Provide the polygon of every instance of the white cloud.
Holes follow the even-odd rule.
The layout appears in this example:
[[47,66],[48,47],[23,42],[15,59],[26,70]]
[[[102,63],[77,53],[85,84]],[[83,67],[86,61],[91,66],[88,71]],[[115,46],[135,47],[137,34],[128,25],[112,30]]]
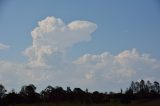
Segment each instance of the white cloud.
[[[136,49],[122,51],[120,54],[114,55],[108,52],[101,53],[96,55],[90,54],[85,54],[77,59],[73,61],[66,60],[68,59],[63,60],[62,55],[67,49],[71,47],[75,44],[84,41],[88,41],[91,39],[91,35],[95,30],[97,26],[93,23],[86,21],[74,21],[66,25],[61,19],[53,17],[47,17],[47,18],[39,22],[38,25],[31,33],[33,41],[31,46],[27,48],[22,52],[29,58],[29,64],[25,63],[16,63],[5,61],[0,60],[0,83],[1,83],[8,87],[15,88],[20,87],[25,84],[33,83],[40,86],[37,87],[42,89],[48,85],[53,85],[77,87],[88,88],[94,90],[101,90],[105,91],[109,89],[113,91],[113,87],[114,88],[120,89],[120,87],[124,87],[124,85],[128,86],[131,80],[150,79],[160,81],[159,77],[160,73],[160,61],[153,58],[148,54],[143,53],[139,53]],[[0,48],[9,48],[9,46],[0,43]],[[47,63],[51,63],[50,64],[49,68]]]
[[44,83],[42,82],[47,82],[48,75],[49,75],[51,74],[47,73],[47,69],[45,69],[41,67],[40,68],[36,67],[37,68],[27,65],[28,64],[19,63],[15,63],[7,61],[4,61],[0,60],[0,68],[1,66],[0,75],[0,83],[5,84],[3,85],[7,86],[5,87],[10,89],[13,88],[17,89],[18,86],[19,88],[23,85],[32,83],[37,84]]
[[[131,80],[148,79],[153,79],[159,81],[160,67],[160,62],[146,54],[142,54],[137,51],[136,49],[131,49],[133,50],[126,50],[116,55],[110,54],[112,53],[105,52],[101,54],[94,55],[90,54],[85,54],[85,55],[78,58],[77,60],[73,61],[67,61],[67,63],[64,63],[57,59],[57,63],[52,63],[52,67],[47,68],[43,67],[35,67],[29,64],[15,63],[0,60],[0,65],[1,68],[0,73],[0,82],[2,82],[8,89],[8,86],[14,88],[21,87],[22,85],[32,83],[38,85],[38,88],[42,89],[48,85],[52,85],[55,86],[57,85],[65,87],[67,86],[76,87],[88,88],[94,90],[101,90],[106,91],[107,89],[114,90],[111,88],[115,88],[120,89],[120,87],[124,87],[125,84],[127,88]],[[60,64],[62,64],[60,66],[56,66]]]
[[78,70],[83,70],[84,74],[86,80],[94,81],[95,80],[99,82],[103,81],[122,82],[124,83],[127,80],[135,80],[140,78],[155,77],[157,77],[152,74],[154,73],[158,73],[158,70],[160,70],[160,62],[157,60],[153,58],[152,58],[147,54],[141,54],[135,49],[131,49],[133,50],[126,50],[122,52],[117,55],[113,55],[107,52],[97,55],[86,54],[80,57],[76,60],[73,63],[78,66]]
[[27,48],[24,52],[25,55],[29,57],[29,62],[34,65],[41,66],[46,65],[45,60],[46,57],[52,54],[59,52],[65,52],[66,49],[72,46],[77,43],[84,41],[89,41],[91,38],[92,31],[93,33],[97,27],[97,25],[91,22],[85,21],[78,21],[80,20],[74,21],[66,25],[60,18],[50,17],[48,17],[43,20],[39,22],[38,23],[38,27],[37,27],[31,32],[32,38],[33,41],[31,46]]
[[0,43],[0,50],[4,50],[10,48],[10,47],[11,46],[7,45]]

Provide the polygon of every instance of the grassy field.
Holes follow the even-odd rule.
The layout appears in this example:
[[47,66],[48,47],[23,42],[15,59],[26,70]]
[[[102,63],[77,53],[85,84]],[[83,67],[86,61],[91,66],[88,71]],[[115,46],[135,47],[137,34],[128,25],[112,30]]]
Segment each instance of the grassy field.
[[114,103],[102,104],[55,104],[51,103],[37,104],[24,104],[10,105],[11,106],[160,106],[160,100],[155,100],[151,101],[137,101],[139,102],[135,101],[133,103],[129,104]]

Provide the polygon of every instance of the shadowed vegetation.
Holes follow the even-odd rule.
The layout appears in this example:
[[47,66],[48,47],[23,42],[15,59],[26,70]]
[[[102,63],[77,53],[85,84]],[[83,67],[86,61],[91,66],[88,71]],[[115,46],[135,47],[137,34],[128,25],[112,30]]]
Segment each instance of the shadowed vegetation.
[[72,91],[69,86],[65,91],[62,87],[56,86],[57,87],[48,86],[43,90],[39,93],[36,92],[36,87],[32,84],[22,86],[21,90],[18,93],[13,90],[8,93],[6,93],[6,88],[2,85],[0,85],[0,105],[23,106],[87,106],[130,106],[134,105],[141,106],[148,106],[152,104],[152,106],[156,106],[160,105],[160,87],[159,82],[155,81],[153,83],[149,81],[145,82],[146,81],[142,80],[138,82],[135,82],[132,81],[130,85],[123,94],[122,90],[118,93],[110,92],[109,94],[106,92],[104,93],[96,91],[92,92],[88,92],[87,88],[85,91],[80,88],[74,88]]

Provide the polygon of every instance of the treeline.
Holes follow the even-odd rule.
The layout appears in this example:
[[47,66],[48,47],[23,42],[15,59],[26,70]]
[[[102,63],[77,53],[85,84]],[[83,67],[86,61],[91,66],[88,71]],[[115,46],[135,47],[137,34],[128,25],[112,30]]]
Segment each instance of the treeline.
[[1,83],[0,86],[0,105],[19,104],[41,103],[46,103],[50,102],[57,103],[67,103],[90,104],[103,104],[111,102],[118,102],[125,103],[129,103],[133,100],[147,99],[151,100],[152,99],[156,99],[160,98],[160,84],[156,81],[155,80],[152,84],[150,81],[144,82],[146,81],[142,80],[138,82],[134,82],[132,81],[130,86],[123,92],[122,90],[118,93],[111,92],[109,93],[106,92],[104,93],[96,91],[92,92],[88,92],[88,89],[84,90],[83,90],[79,88],[74,88],[72,91],[69,86],[65,91],[62,87],[56,87],[48,86],[43,90],[39,93],[36,92],[36,86],[32,84],[27,85],[23,86],[22,87],[20,91],[18,93],[13,90],[8,93],[6,93],[7,91],[3,85]]

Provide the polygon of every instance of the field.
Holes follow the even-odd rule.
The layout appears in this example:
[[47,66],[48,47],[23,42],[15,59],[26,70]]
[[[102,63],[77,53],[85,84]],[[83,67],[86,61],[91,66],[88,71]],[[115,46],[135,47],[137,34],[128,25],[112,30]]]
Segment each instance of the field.
[[11,106],[160,106],[160,100],[155,100],[151,101],[135,101],[130,104],[126,104],[116,103],[100,104],[56,104],[50,103],[36,104],[24,104],[10,105]]

